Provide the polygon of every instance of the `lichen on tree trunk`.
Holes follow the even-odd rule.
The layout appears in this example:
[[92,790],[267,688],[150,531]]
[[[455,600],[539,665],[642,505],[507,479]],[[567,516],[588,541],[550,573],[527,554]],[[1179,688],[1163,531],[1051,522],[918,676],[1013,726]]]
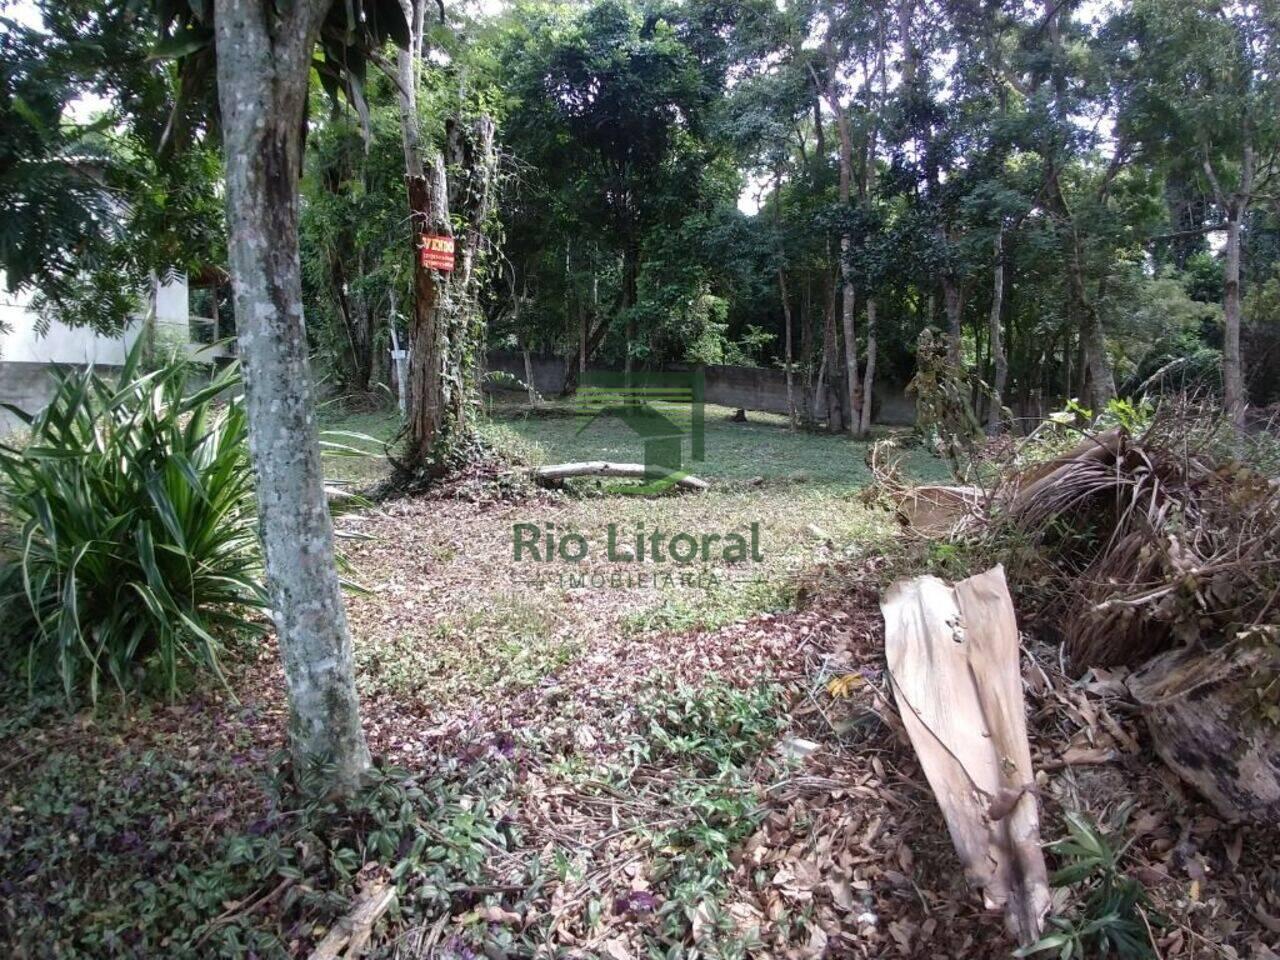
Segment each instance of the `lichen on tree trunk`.
[[216,16],[217,69],[225,156],[229,254],[252,459],[272,613],[282,657],[290,707],[290,742],[299,771],[317,762],[333,765],[335,793],[350,791],[371,762],[360,722],[351,647],[334,558],[332,526],[325,498],[303,313],[298,241],[298,176],[301,166],[301,139],[312,50],[326,4],[313,0],[293,5],[271,33],[256,0],[218,0]]

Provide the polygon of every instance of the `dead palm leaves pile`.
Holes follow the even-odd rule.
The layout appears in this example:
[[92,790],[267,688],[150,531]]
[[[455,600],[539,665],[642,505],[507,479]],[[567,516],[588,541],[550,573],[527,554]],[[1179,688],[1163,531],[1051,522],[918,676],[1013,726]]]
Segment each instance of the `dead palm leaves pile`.
[[887,494],[903,526],[931,541],[945,540],[973,554],[973,569],[1004,562],[1020,601],[1021,614],[1043,638],[1060,640],[1074,669],[1139,664],[1164,651],[1193,644],[1214,647],[1276,620],[1280,611],[1280,486],[1258,451],[1280,446],[1272,436],[1242,436],[1223,419],[1189,402],[1165,404],[1144,422],[1086,431],[1075,446],[1046,458],[1041,436],[1007,446],[970,472],[984,478],[978,485],[914,487],[903,484],[886,452],[877,448],[869,458],[880,494]]
[[1043,623],[1058,624],[1069,659],[1079,671],[1094,666],[1136,665],[1165,650],[1195,644],[1212,647],[1232,639],[1238,632],[1273,620],[1280,594],[1280,486],[1241,458],[1242,442],[1224,422],[1185,405],[1162,409],[1142,429],[1113,428],[1087,436],[1068,454],[1012,473],[994,489],[986,537],[993,543],[1011,539],[1037,560]]

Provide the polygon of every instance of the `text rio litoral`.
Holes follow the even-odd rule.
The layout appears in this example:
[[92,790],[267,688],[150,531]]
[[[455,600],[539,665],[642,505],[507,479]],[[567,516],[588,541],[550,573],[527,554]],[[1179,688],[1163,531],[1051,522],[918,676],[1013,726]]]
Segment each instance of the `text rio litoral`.
[[[714,562],[731,563],[762,560],[759,523],[752,522],[747,532],[712,533],[670,532],[657,528],[648,531],[642,522],[628,532],[619,531],[619,524],[609,523],[605,530],[603,559],[612,562],[670,562],[685,564]],[[591,559],[597,552],[587,535],[578,531],[557,529],[554,523],[515,523],[513,527],[513,555],[515,561],[554,562],[579,562]]]

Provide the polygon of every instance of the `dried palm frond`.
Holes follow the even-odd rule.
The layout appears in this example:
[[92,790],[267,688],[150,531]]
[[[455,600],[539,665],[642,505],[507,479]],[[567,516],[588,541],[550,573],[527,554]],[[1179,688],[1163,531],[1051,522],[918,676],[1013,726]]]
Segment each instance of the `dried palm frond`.
[[1280,487],[1234,457],[1237,440],[1221,419],[1195,407],[1168,403],[1138,436],[1118,427],[1088,437],[1067,454],[1009,476],[995,498],[1003,506],[989,534],[997,539],[1012,532],[1036,539],[1048,564],[1046,621],[1059,624],[1071,661],[1079,668],[1136,663],[1172,647],[1196,641],[1218,644],[1239,628],[1273,617],[1280,590]]

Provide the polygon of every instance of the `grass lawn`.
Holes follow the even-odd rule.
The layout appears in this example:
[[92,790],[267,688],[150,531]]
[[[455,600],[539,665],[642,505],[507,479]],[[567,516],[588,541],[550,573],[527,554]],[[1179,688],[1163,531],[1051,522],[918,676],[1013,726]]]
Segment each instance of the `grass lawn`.
[[[483,650],[518,647],[512,678],[530,682],[591,647],[591,637],[603,628],[625,635],[720,626],[758,612],[788,608],[797,572],[816,563],[875,555],[897,532],[885,513],[867,508],[858,495],[870,477],[864,461],[869,443],[840,436],[790,431],[784,417],[752,413],[747,424],[731,422],[731,409],[709,405],[706,411],[706,460],[689,466],[712,485],[706,493],[640,497],[609,495],[595,478],[574,479],[565,493],[540,495],[529,503],[495,503],[482,511],[437,504],[425,511],[410,503],[390,504],[372,515],[338,520],[339,532],[362,538],[345,546],[354,577],[378,594],[431,596],[433,583],[449,582],[448,601],[437,617],[430,600],[416,600],[413,615],[392,630],[380,612],[384,601],[352,598],[353,618],[373,623],[358,654],[378,667],[365,676],[372,688],[432,697],[437,703],[474,694],[475,684],[492,683]],[[533,407],[511,403],[490,405],[483,431],[494,444],[530,465],[589,460],[638,461],[643,454],[631,431],[616,418],[600,419],[583,430],[569,403],[556,400]],[[755,536],[762,559],[738,563],[700,562],[686,566],[667,562],[609,563],[603,556],[611,527],[632,544],[636,533]],[[591,547],[586,561],[515,562],[515,525],[533,525],[558,537],[580,533]],[[393,415],[368,413],[327,418],[325,428],[388,441],[398,428]],[[906,471],[921,479],[944,477],[945,466],[916,446],[905,451]],[[376,459],[334,460],[331,468],[357,483],[369,481],[386,464]],[[411,548],[424,563],[405,563],[397,530],[405,528],[399,513],[411,513],[415,534]],[[608,578],[622,573],[625,583],[592,587],[573,579]]]
[[[843,435],[789,430],[785,416],[751,412],[746,423],[731,422],[732,409],[709,404],[705,408],[705,462],[686,462],[691,472],[723,487],[756,480],[807,485],[833,496],[859,490],[871,479],[865,463],[868,442]],[[574,414],[572,400],[547,400],[534,407],[507,399],[488,403],[486,431],[504,446],[512,449],[534,465],[588,460],[641,461],[641,448],[631,430],[616,418],[601,418],[585,426]],[[393,438],[399,423],[392,413],[349,414],[331,407],[322,417],[323,428],[362,433],[382,441]],[[906,474],[922,481],[944,481],[948,475],[946,464],[917,445],[905,449],[903,465]],[[910,435],[905,431],[881,430],[875,436]]]
[[[531,501],[492,504],[477,512],[470,504],[393,502],[365,515],[340,518],[337,524],[353,578],[372,592],[350,602],[365,691],[451,704],[493,684],[528,686],[586,652],[602,629],[624,636],[722,626],[755,613],[788,608],[796,573],[815,562],[872,554],[896,533],[887,515],[867,508],[857,495],[867,481],[866,441],[790,431],[782,417],[752,414],[748,424],[730,422],[731,409],[711,406],[706,412],[706,461],[691,466],[713,486],[706,493],[652,498],[610,495],[591,477],[571,481],[567,492],[538,494]],[[530,407],[518,404],[492,404],[483,431],[493,443],[529,465],[582,460],[639,460],[642,454],[629,429],[615,418],[599,420],[584,430],[563,400]],[[636,533],[741,535],[749,544],[755,536],[761,559],[727,564],[716,556],[688,565],[663,562],[610,563],[604,555],[611,527],[631,545]],[[583,562],[514,560],[515,525],[534,525],[541,535],[582,534],[591,550]],[[389,413],[336,414],[322,424],[326,430],[377,438],[362,445],[375,450],[394,436],[398,423]],[[356,484],[368,482],[386,467],[378,457],[332,460],[331,471]],[[909,469],[918,476],[941,476],[941,464],[918,448],[908,451]],[[510,668],[495,672],[486,651],[497,650]],[[388,611],[388,601],[411,597],[410,607]]]

